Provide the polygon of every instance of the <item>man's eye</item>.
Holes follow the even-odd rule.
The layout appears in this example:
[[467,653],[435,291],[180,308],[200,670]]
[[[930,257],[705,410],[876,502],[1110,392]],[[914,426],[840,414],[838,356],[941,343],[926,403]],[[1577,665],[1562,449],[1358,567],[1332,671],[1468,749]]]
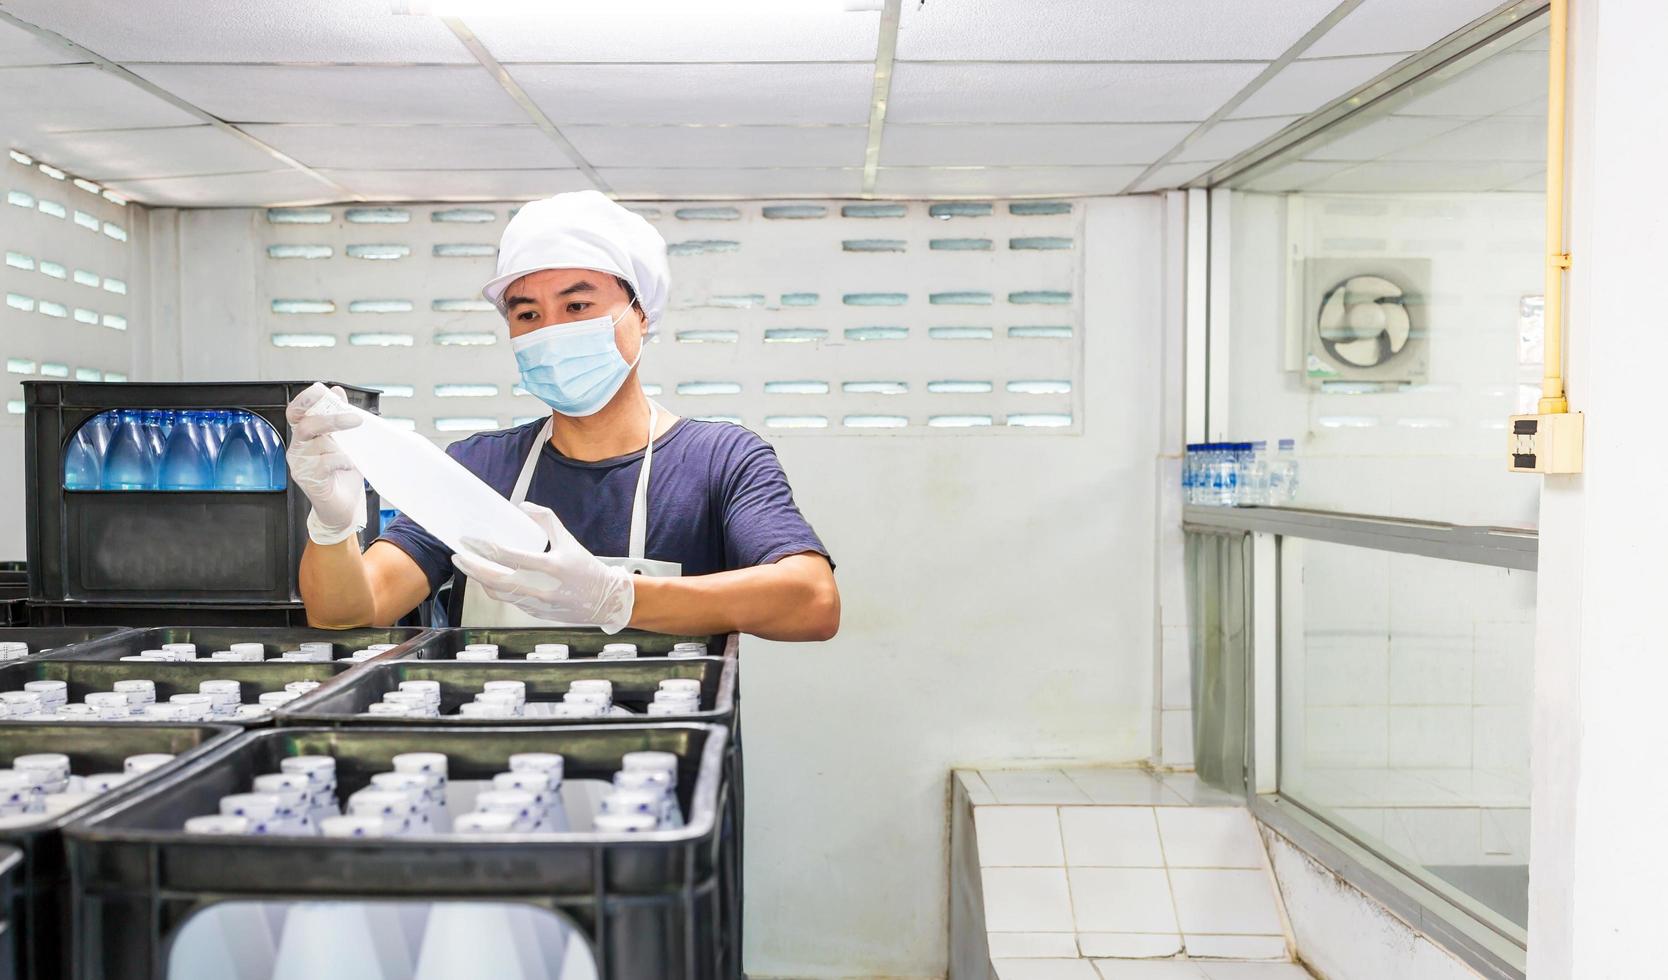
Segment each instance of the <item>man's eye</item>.
[[584,302],[569,303],[567,308],[569,313],[578,313],[589,307],[591,304]]

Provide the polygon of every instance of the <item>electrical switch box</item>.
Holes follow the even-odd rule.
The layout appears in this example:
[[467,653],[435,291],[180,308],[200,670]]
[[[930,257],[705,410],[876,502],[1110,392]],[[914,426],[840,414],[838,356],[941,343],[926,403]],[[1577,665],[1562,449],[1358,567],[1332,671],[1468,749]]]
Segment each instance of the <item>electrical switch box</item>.
[[1584,416],[1580,413],[1511,416],[1508,422],[1509,469],[1514,472],[1554,474],[1572,474],[1582,472]]

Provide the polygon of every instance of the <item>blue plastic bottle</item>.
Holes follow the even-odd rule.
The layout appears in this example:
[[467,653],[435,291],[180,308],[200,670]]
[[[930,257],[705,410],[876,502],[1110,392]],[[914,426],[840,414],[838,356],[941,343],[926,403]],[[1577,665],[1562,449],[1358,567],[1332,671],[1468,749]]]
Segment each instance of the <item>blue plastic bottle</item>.
[[76,490],[100,489],[102,460],[91,433],[92,423],[88,422],[75,432],[65,450],[63,482],[65,489]]
[[259,438],[267,459],[269,474],[268,489],[284,489],[287,485],[287,463],[282,442],[275,428],[262,417],[251,414],[250,423]]
[[241,418],[229,418],[225,439],[220,447],[215,466],[215,487],[221,490],[266,490],[271,477],[270,467],[259,438],[246,414],[240,412]]
[[153,451],[153,456],[159,465],[166,443],[167,436],[171,426],[173,412],[158,410],[146,410],[143,414],[143,425],[146,438]]
[[120,411],[103,462],[102,471],[102,487],[108,490],[144,490],[157,488],[157,459],[145,430],[144,412],[130,409]]
[[104,459],[113,433],[118,421],[118,413],[114,411],[106,411],[96,415],[85,423],[81,431],[86,432],[91,443],[96,451],[100,462]]
[[165,490],[189,490],[212,489],[215,484],[214,468],[204,443],[197,412],[180,412],[169,434],[161,458],[159,473],[159,487]]

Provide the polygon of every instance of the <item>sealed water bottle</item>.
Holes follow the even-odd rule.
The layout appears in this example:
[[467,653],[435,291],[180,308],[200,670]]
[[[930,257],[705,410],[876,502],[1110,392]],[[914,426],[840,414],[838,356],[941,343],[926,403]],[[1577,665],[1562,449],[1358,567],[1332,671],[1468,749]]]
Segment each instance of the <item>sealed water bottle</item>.
[[102,467],[102,487],[108,490],[138,490],[155,489],[158,484],[158,460],[146,435],[144,413],[137,410],[123,410],[118,413],[118,419],[105,454]]
[[1278,441],[1278,450],[1269,463],[1269,500],[1272,505],[1281,506],[1289,506],[1295,501],[1298,484],[1298,464],[1295,452],[1295,439],[1283,438]]
[[100,489],[102,482],[102,457],[89,431],[90,426],[85,425],[74,434],[65,450],[63,482],[65,489],[78,490]]
[[215,469],[215,487],[221,490],[265,490],[269,487],[271,468],[265,451],[246,414],[239,412],[238,417],[228,423],[225,441],[220,446]]

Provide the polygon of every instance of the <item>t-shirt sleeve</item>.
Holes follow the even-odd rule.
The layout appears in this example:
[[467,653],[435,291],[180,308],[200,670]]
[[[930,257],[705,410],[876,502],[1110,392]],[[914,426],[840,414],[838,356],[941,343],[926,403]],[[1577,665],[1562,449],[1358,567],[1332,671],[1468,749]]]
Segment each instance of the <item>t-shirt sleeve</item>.
[[785,473],[773,449],[756,435],[748,433],[749,437],[728,456],[726,477],[721,483],[723,494],[722,507],[726,567],[733,569],[769,564],[793,554],[813,552],[832,559],[827,549],[798,509]]

